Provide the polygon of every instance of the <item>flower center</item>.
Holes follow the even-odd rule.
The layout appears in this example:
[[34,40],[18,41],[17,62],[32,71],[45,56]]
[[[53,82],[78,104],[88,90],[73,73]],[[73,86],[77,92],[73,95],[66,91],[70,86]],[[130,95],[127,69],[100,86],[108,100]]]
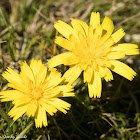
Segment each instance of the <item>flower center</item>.
[[32,92],[33,98],[37,100],[42,97],[42,93],[43,93],[42,89],[38,88],[35,88]]
[[85,54],[81,56],[80,55],[78,59],[80,63],[80,67],[83,71],[84,70],[88,67],[91,67],[93,69],[98,69],[98,66],[105,66],[106,60],[106,53],[104,53],[104,50],[100,50],[97,48],[93,49],[95,50],[88,50],[90,51],[85,50]]

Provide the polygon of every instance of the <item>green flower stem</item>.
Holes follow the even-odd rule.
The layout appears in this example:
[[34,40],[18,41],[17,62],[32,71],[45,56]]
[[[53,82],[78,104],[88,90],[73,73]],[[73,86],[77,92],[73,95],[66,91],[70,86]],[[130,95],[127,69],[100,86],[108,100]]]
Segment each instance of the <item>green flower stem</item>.
[[27,126],[18,136],[15,140],[18,140],[22,138],[22,136],[23,138],[26,132],[27,134],[28,129],[29,131],[32,126],[34,122],[32,120]]
[[7,122],[8,124],[10,120],[11,120],[9,116],[5,113],[1,107],[0,108],[0,114]]

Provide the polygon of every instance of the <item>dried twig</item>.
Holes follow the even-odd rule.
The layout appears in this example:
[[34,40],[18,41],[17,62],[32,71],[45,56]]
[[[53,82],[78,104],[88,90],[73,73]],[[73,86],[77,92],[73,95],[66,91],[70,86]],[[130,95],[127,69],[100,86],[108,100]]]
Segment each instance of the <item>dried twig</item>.
[[112,6],[110,10],[110,16],[109,16],[111,19],[113,12],[113,7],[115,6],[116,2],[116,0],[112,0]]
[[[54,56],[56,53],[56,43],[54,41],[53,53]],[[55,40],[58,34],[58,31],[56,31],[55,36]]]
[[132,19],[138,17],[136,16],[140,16],[140,12],[136,14],[122,21],[118,24],[115,26],[117,27],[127,22]]

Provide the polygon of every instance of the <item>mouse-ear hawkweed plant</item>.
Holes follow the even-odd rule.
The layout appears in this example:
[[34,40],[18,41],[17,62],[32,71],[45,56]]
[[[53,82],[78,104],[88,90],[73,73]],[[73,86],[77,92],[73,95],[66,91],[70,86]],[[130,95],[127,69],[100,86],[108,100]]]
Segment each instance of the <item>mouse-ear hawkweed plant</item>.
[[67,113],[66,109],[68,111],[71,105],[68,103],[58,98],[61,97],[65,97],[74,96],[74,93],[70,92],[73,91],[73,86],[67,85],[62,85],[63,78],[61,77],[61,73],[60,73],[54,68],[50,69],[52,70],[47,70],[47,67],[42,64],[41,60],[35,60],[33,59],[30,64],[30,66],[28,66],[26,62],[22,62],[21,67],[21,71],[18,75],[15,71],[8,67],[7,69],[2,75],[9,83],[8,82],[8,87],[13,88],[13,89],[0,92],[0,97],[2,102],[9,101],[13,101],[11,102],[15,105],[14,106],[10,111],[8,114],[12,117],[15,122],[20,116],[22,116],[25,112],[28,117],[33,116],[34,118],[36,127],[42,127],[42,125],[46,126],[48,125],[46,112],[48,112],[51,116],[59,110],[63,112],[63,113]]
[[68,65],[73,65],[64,75],[65,79],[71,83],[72,83],[78,78],[83,70],[83,74],[84,82],[88,82],[89,97],[100,97],[101,95],[102,87],[101,78],[104,78],[107,82],[113,80],[113,76],[111,70],[126,78],[131,81],[136,74],[130,67],[123,63],[117,60],[118,59],[122,58],[126,55],[135,55],[139,54],[138,47],[137,45],[128,43],[116,44],[125,34],[122,28],[118,30],[112,34],[114,27],[112,20],[106,16],[101,24],[100,21],[100,16],[99,12],[92,12],[90,19],[90,23],[89,27],[85,22],[75,19],[71,19],[72,27],[64,22],[59,20],[54,26],[58,32],[62,34],[66,38],[60,37],[56,37],[55,43],[70,51],[66,52],[53,57],[48,63],[48,68],[52,68],[61,64]]

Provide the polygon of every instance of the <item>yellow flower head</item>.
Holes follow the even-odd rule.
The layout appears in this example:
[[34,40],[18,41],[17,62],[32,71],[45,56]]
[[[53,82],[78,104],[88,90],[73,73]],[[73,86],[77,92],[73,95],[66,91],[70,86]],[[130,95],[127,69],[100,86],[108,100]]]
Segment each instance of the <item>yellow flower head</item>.
[[21,71],[18,75],[15,71],[8,67],[7,69],[8,70],[3,73],[3,77],[9,81],[8,86],[16,90],[8,90],[0,92],[0,98],[2,98],[1,102],[2,101],[11,101],[15,105],[14,106],[10,111],[8,114],[12,117],[15,122],[20,116],[22,116],[25,112],[28,117],[33,116],[35,120],[35,123],[36,127],[42,127],[42,125],[46,126],[48,125],[47,120],[46,112],[47,112],[51,115],[55,115],[53,114],[57,112],[58,109],[64,113],[67,113],[66,109],[68,111],[71,105],[68,103],[58,98],[59,97],[65,97],[74,96],[74,93],[70,92],[73,91],[73,87],[69,85],[62,85],[63,78],[61,78],[61,74],[54,68],[48,71],[47,72],[47,67],[42,64],[41,60],[35,60],[33,58],[29,67],[25,61],[21,65]]
[[134,55],[139,54],[138,47],[137,45],[133,44],[124,43],[115,45],[125,34],[122,28],[118,30],[112,34],[114,27],[112,20],[108,17],[105,17],[102,23],[100,25],[100,16],[99,12],[92,12],[90,19],[90,23],[89,27],[85,22],[75,19],[71,19],[72,27],[60,20],[53,26],[66,38],[57,37],[55,41],[56,43],[69,51],[58,55],[52,58],[48,63],[48,67],[51,68],[57,66],[61,64],[68,65],[73,65],[64,75],[64,76],[68,82],[72,83],[78,78],[82,71],[83,71],[84,82],[88,82],[89,97],[100,97],[101,95],[102,86],[101,82],[101,78],[104,78],[107,82],[113,80],[113,76],[110,70],[111,70],[130,80],[137,74],[129,67],[125,64],[115,59],[123,58],[126,55]]

